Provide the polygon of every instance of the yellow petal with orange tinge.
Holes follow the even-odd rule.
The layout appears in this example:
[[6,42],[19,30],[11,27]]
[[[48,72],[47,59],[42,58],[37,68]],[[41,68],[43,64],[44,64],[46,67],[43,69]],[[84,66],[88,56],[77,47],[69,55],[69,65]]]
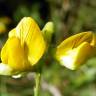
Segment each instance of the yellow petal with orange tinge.
[[95,44],[96,40],[96,35],[94,33],[90,32],[83,32],[72,36],[67,39],[66,39],[57,47],[56,54],[56,58],[59,62],[60,61],[61,64],[70,69],[73,70],[77,69],[81,65],[85,62],[86,62],[87,59],[93,55],[93,53],[96,54],[95,49],[96,51],[96,42]]

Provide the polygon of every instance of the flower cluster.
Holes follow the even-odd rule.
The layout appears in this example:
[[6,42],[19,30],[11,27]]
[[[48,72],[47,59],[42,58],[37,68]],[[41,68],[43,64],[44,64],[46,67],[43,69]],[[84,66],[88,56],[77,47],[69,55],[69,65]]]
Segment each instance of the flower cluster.
[[[45,51],[48,47],[47,48],[47,43],[50,43],[53,31],[53,24],[54,23],[50,22],[46,25],[42,31],[40,29],[36,22],[30,17],[24,17],[16,27],[9,32],[7,41],[6,42],[1,51],[1,59],[2,63],[0,63],[0,74],[3,75],[11,75],[18,74],[22,72],[31,71],[34,65],[38,64],[37,63],[41,58],[45,52]],[[68,68],[72,70],[76,69],[81,65],[90,57],[95,55],[96,45],[96,37],[94,33],[90,32],[84,32],[77,34],[70,37],[64,40],[60,45],[55,48],[56,49],[55,54],[56,59],[63,65]]]

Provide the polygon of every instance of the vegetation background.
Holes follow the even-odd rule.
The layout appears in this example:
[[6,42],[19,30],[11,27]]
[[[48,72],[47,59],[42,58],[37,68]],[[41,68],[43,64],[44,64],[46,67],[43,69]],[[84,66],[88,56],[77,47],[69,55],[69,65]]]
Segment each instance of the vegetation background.
[[[40,27],[42,29],[44,25],[47,21],[53,21],[55,25],[55,32],[52,39],[52,46],[56,46],[57,45],[66,38],[70,36],[79,32],[86,31],[91,31],[96,32],[96,0],[0,0],[0,49],[1,49],[7,38],[8,32],[17,25],[17,24],[21,19],[22,18],[26,16],[30,16],[36,20]],[[40,96],[96,96],[96,57],[93,58],[89,60],[80,69],[76,71],[72,71],[62,66],[56,61],[51,58],[51,52],[49,51],[45,61],[45,64],[42,71],[42,78],[41,83]],[[34,73],[29,73],[29,74],[21,78],[15,79],[8,77],[4,76],[0,76],[0,96],[33,96],[34,78]]]

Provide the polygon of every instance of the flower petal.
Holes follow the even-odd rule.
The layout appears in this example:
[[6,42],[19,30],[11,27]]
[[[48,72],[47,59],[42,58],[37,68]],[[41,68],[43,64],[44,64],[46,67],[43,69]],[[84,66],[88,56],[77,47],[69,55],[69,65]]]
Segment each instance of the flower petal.
[[33,65],[34,64],[36,64],[43,54],[45,50],[45,46],[46,46],[43,36],[38,26],[35,21],[31,18],[30,17],[26,17],[24,18],[23,18],[16,28],[16,36],[20,38],[21,42],[21,45],[24,45],[25,48],[27,52],[26,51],[28,58],[29,62]]
[[75,70],[76,69],[85,62],[88,58],[88,56],[89,58],[92,51],[92,48],[89,43],[85,42],[83,43],[79,46],[77,47],[79,48],[74,48],[73,50],[69,50],[66,54],[67,55],[65,55],[60,58],[62,60],[60,60],[62,65],[63,65],[68,68],[72,70]]
[[30,69],[28,61],[23,48],[20,43],[21,43],[19,38],[15,37],[10,37],[12,38],[9,38],[4,46],[1,51],[1,59],[3,63],[8,64],[8,66],[9,66],[13,69],[15,70],[22,71],[29,68]]
[[11,37],[16,37],[16,29],[15,28],[11,30],[8,35],[9,39]]
[[0,75],[12,75],[12,68],[9,66],[5,64],[1,63],[0,64]]
[[94,47],[96,47],[96,34],[93,34],[93,36],[92,41],[90,45]]
[[78,47],[82,42],[86,42],[91,43],[92,41],[92,36],[93,36],[92,32],[83,32],[78,34],[77,34],[70,37],[64,40],[57,48],[56,54],[58,54],[55,56],[60,56],[66,52],[66,51],[71,50],[74,48]]
[[1,51],[1,60],[4,64],[8,64],[8,55],[7,46],[7,42],[6,42]]

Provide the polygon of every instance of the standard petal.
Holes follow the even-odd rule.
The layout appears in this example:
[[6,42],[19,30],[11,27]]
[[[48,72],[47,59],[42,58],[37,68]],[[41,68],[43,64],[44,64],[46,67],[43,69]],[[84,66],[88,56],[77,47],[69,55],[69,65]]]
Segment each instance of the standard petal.
[[24,18],[23,18],[16,28],[16,36],[20,38],[21,41],[21,45],[24,45],[25,50],[27,54],[29,62],[33,65],[34,64],[36,64],[43,54],[45,50],[45,46],[46,46],[43,36],[38,26],[35,21],[31,18],[30,17],[26,17]]
[[57,47],[56,54],[56,58],[58,58],[58,56],[62,56],[62,54],[64,54],[69,50],[71,50],[79,46],[81,43],[86,42],[91,43],[92,41],[92,36],[93,36],[92,32],[84,32],[77,34],[70,37],[66,39]]
[[85,41],[87,42],[91,42],[92,38],[92,32],[83,32],[78,34],[77,34],[70,37],[64,40],[57,48],[60,49],[58,48],[63,49],[64,49],[65,46],[66,46],[65,50],[67,47],[67,49],[71,49],[74,48],[80,44]]

